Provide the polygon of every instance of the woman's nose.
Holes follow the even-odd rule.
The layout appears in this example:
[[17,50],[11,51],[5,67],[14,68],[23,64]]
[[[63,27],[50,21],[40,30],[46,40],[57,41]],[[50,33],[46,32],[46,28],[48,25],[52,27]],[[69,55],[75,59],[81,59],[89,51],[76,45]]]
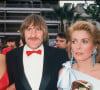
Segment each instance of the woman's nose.
[[78,49],[80,49],[82,45],[80,44],[82,43],[77,43],[77,45],[76,45]]

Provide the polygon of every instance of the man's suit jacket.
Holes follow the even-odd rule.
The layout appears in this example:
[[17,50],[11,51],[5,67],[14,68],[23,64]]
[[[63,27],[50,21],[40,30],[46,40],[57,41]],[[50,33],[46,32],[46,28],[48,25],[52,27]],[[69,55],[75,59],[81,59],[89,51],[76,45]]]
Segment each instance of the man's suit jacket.
[[[41,81],[39,90],[57,90],[57,86],[56,88],[57,85],[58,73],[62,66],[62,62],[63,63],[68,60],[67,52],[63,50],[47,46],[44,45],[44,61],[43,70],[42,79]],[[9,79],[10,84],[11,84],[15,82],[16,88],[18,90],[32,90],[29,84],[26,76],[25,75],[23,65],[23,47],[19,47],[21,48],[17,48],[7,53],[6,58],[7,67]]]

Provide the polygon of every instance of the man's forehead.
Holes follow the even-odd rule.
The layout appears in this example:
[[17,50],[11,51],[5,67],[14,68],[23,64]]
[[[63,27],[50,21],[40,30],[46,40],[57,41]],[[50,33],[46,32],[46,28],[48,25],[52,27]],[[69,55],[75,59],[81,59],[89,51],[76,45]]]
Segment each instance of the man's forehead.
[[36,28],[37,27],[41,27],[38,25],[30,24],[29,27]]

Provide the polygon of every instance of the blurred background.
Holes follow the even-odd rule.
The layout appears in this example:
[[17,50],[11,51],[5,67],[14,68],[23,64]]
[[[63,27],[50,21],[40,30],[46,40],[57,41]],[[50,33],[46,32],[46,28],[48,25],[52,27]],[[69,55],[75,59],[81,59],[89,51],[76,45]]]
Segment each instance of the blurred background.
[[17,38],[14,40],[20,40],[20,37],[19,28],[25,17],[32,13],[41,15],[42,16],[43,16],[48,26],[49,32],[49,45],[52,46],[55,44],[55,40],[57,33],[61,32],[65,32],[67,28],[68,27],[77,20],[86,20],[91,22],[97,26],[100,30],[100,0],[0,0],[0,46],[4,43],[7,38],[12,37]]

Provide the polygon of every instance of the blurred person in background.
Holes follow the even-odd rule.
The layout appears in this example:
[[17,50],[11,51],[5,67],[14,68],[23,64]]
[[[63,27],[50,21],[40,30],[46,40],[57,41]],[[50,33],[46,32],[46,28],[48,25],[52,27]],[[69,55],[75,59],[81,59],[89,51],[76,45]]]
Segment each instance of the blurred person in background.
[[13,37],[8,37],[5,41],[4,43],[4,47],[11,47],[13,49],[17,47],[16,43],[17,39],[18,38]]
[[67,41],[66,43],[66,37],[65,33],[61,32],[62,33],[58,33],[56,37],[56,43],[55,47],[63,49],[66,49],[67,44],[66,46]]
[[6,55],[7,52],[18,47],[17,42],[17,38],[13,37],[8,37],[5,41],[3,46],[2,49],[2,54]]
[[9,83],[9,80],[7,72],[6,61],[5,55],[4,54],[0,54],[0,90],[16,90],[15,87],[15,85],[13,84],[9,86],[8,87]]
[[9,83],[9,79],[8,78],[6,66],[5,59],[5,55],[1,54],[0,55],[0,90],[6,90],[7,86],[8,88]]

